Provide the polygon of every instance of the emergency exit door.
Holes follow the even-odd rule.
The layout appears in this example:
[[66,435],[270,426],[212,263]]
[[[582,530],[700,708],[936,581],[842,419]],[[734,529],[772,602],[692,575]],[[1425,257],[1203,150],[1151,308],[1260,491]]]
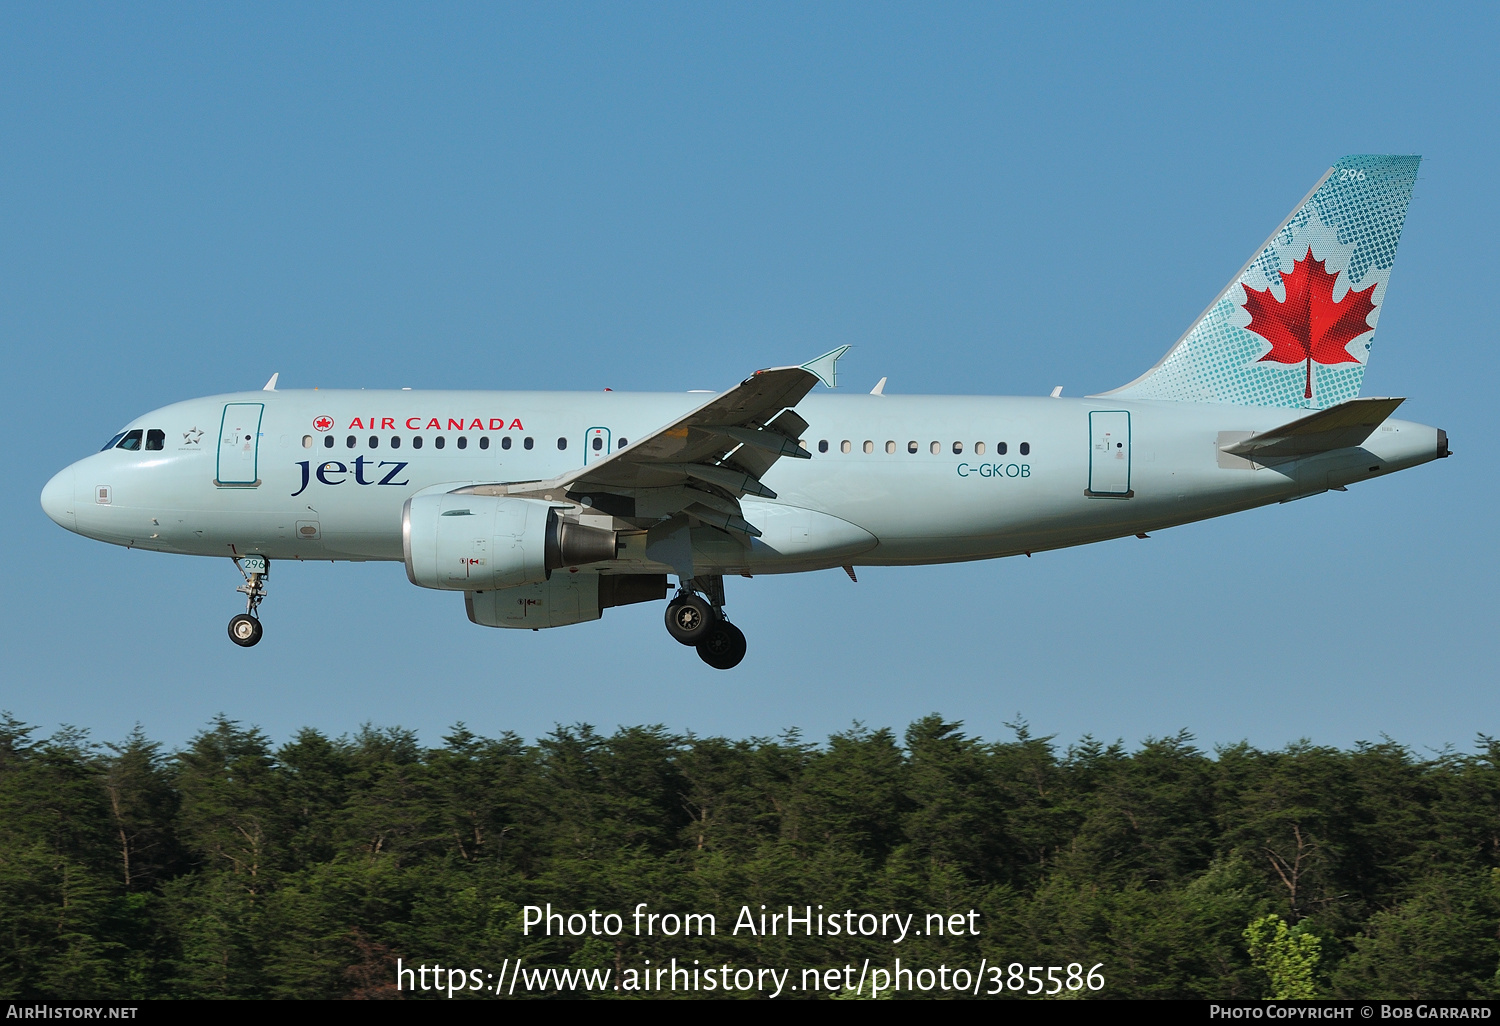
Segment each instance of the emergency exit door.
[[221,422],[215,483],[221,486],[252,487],[259,484],[258,471],[258,445],[264,405],[259,403],[231,403],[225,405]]
[[1133,495],[1130,485],[1131,471],[1131,441],[1130,414],[1125,411],[1094,411],[1089,414],[1091,446],[1087,495],[1099,497],[1128,498]]
[[596,426],[588,429],[585,436],[584,447],[584,461],[585,465],[601,460],[611,452],[612,434],[609,428]]

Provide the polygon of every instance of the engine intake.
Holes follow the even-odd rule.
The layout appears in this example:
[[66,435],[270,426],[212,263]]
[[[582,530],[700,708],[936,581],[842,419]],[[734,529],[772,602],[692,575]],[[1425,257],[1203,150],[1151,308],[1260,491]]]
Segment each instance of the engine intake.
[[437,493],[414,496],[403,508],[403,550],[408,579],[418,586],[443,590],[475,591],[519,586],[545,581],[555,569],[613,559],[618,549],[616,532],[565,521],[552,504],[539,500],[500,496]]

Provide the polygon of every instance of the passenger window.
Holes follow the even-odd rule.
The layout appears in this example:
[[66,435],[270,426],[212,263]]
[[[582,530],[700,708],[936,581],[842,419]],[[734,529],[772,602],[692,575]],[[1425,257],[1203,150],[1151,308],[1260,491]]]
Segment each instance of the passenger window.
[[401,443],[400,435],[393,435],[390,440],[390,447],[394,449],[399,448]]
[[919,444],[914,440],[908,441],[907,450],[909,454],[916,454],[919,449]]
[[963,450],[963,442],[955,441],[952,445],[952,450],[954,454],[962,454]]
[[1007,442],[997,442],[996,451],[998,455],[1006,455],[1008,450]]
[[379,442],[379,438],[375,435],[371,435],[369,439],[369,447],[372,449],[378,448]]
[[158,429],[148,429],[146,437],[146,450],[151,451],[160,451],[164,449],[165,432]]
[[827,439],[823,440],[820,440],[818,444],[818,451],[821,453],[827,453],[829,447]]
[[530,451],[534,445],[534,441],[532,437],[528,436],[523,439],[523,448]]
[[490,445],[490,440],[488,436],[481,436],[479,443],[480,449],[487,450]]
[[511,448],[512,440],[510,436],[503,436],[501,440],[501,449],[508,450]]
[[309,435],[304,435],[302,439],[302,448],[311,448],[313,444],[313,436]]
[[865,440],[863,444],[863,452],[867,454],[873,453],[874,449],[874,444],[872,440]]
[[142,442],[142,430],[138,429],[126,433],[118,443],[116,447],[128,451],[136,451],[140,449]]
[[330,435],[325,435],[323,444],[325,448],[330,448],[334,447],[335,443],[334,437]]
[[124,438],[124,432],[115,434],[99,451],[105,451],[114,448],[120,440]]
[[847,454],[852,451],[852,444],[850,440],[842,440],[840,447],[842,453]]
[[457,440],[456,444],[459,449],[467,449],[467,436],[460,436]]
[[355,436],[351,434],[346,439],[346,448],[352,449],[356,446],[357,440]]
[[443,449],[445,446],[445,437],[439,434],[434,440],[434,446],[438,449]]
[[974,448],[975,455],[984,455],[986,451],[986,442],[980,441],[975,443]]
[[602,450],[603,446],[602,436],[595,436],[592,440],[592,449],[597,452]]
[[896,451],[896,444],[894,440],[888,440],[885,445],[885,450],[887,454],[894,454]]
[[930,452],[935,455],[940,454],[942,446],[939,441],[934,440],[930,444]]
[[1019,449],[1020,454],[1024,456],[1030,454],[1031,448],[1029,442],[1021,442]]
[[559,451],[565,450],[567,447],[567,440],[564,436],[557,439],[557,447]]
[[416,449],[422,448],[424,439],[422,435],[414,435],[412,441],[412,447]]

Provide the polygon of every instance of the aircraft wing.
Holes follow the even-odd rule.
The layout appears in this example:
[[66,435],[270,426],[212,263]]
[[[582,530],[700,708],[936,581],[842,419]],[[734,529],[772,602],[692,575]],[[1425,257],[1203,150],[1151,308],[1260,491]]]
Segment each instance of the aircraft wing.
[[793,409],[821,379],[832,387],[836,361],[850,347],[844,346],[804,365],[761,370],[678,419],[655,430],[605,458],[548,481],[470,486],[463,491],[585,500],[602,513],[656,521],[684,512],[714,526],[752,537],[762,533],[743,518],[738,500],[745,495],[775,498],[776,494],[759,480],[779,458],[811,458],[798,442],[808,423]]
[[1361,445],[1391,414],[1405,399],[1368,397],[1352,399],[1225,447],[1222,451],[1251,459],[1274,458],[1294,458]]

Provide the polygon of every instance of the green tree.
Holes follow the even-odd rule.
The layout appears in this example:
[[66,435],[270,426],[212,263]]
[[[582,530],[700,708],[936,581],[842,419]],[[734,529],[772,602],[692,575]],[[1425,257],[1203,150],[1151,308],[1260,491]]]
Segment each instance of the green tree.
[[107,745],[110,755],[103,759],[103,785],[108,804],[119,878],[126,891],[150,889],[154,884],[171,876],[181,856],[173,823],[178,808],[178,795],[157,743],[149,740],[138,723],[121,745]]
[[1432,874],[1418,882],[1409,898],[1372,916],[1352,942],[1354,951],[1339,964],[1332,981],[1334,991],[1341,996],[1416,999],[1487,997],[1491,994],[1500,945],[1496,938],[1500,917],[1500,880],[1496,871]]
[[1305,922],[1289,928],[1279,915],[1272,913],[1252,920],[1245,930],[1244,935],[1253,965],[1266,974],[1270,985],[1268,1000],[1309,999],[1316,997],[1314,978],[1320,959],[1320,940],[1308,930]]

